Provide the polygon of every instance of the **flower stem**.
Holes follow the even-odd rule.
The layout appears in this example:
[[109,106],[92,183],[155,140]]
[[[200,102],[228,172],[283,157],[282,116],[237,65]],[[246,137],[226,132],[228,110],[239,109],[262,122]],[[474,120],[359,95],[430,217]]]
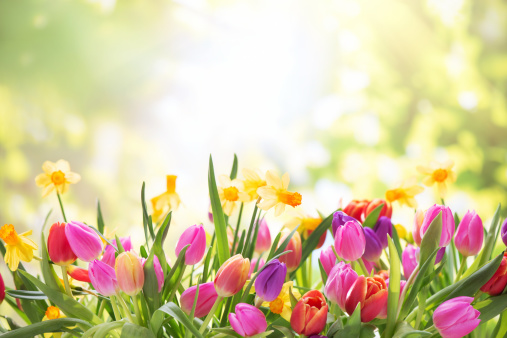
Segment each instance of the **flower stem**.
[[206,317],[202,325],[199,330],[200,334],[204,333],[204,332],[215,313],[215,312],[218,307],[218,306],[223,299],[223,297],[219,296],[218,296],[212,308],[209,313]]
[[115,296],[111,295],[110,298],[111,303],[115,317],[116,322],[117,321],[121,320],[121,316],[115,299]]
[[135,322],[132,317],[130,309],[127,306],[125,302],[121,296],[119,292],[116,294],[118,299],[123,308],[126,315],[131,323],[135,323]]
[[62,274],[62,278],[64,282],[65,290],[68,296],[73,297],[70,287],[70,286],[67,273],[67,266],[61,266]]
[[64,221],[67,223],[67,221],[64,209],[60,195],[60,194],[57,190],[57,195],[59,203],[62,213]]
[[369,276],[368,270],[367,269],[362,259],[360,257],[357,261],[363,272],[365,276]]
[[142,318],[138,303],[138,296],[136,295],[135,294],[132,298],[134,306],[134,309],[137,321],[140,326],[143,322],[143,318]]
[[172,290],[170,295],[169,296],[167,303],[171,302],[172,300],[172,299],[176,293],[176,291],[177,291],[184,273],[187,265],[185,264],[183,267],[179,277],[174,286]]
[[460,264],[460,267],[456,276],[455,283],[459,281],[465,269],[467,264],[466,263],[466,257],[464,256],[462,256]]

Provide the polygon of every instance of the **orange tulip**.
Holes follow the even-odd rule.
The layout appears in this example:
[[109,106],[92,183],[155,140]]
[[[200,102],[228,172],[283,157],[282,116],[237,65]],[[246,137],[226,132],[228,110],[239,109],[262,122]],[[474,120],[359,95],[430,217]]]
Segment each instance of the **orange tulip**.
[[311,290],[302,296],[294,308],[291,316],[290,323],[292,328],[296,333],[308,336],[320,333],[324,328],[326,324],[328,310],[328,306],[325,298],[321,292],[316,290]]
[[345,306],[347,313],[351,315],[354,311],[358,303],[361,303],[361,322],[369,322],[379,315],[387,302],[388,293],[386,284],[383,278],[379,276],[367,277],[360,275],[351,287],[347,295]]

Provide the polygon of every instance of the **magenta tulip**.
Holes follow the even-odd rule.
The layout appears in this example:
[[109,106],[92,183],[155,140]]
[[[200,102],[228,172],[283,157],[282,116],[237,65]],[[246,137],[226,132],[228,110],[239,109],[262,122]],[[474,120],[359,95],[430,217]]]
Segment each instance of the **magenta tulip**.
[[186,229],[180,237],[176,245],[176,256],[178,256],[181,251],[186,245],[190,244],[186,251],[185,258],[185,265],[193,265],[199,262],[203,257],[205,252],[206,246],[206,235],[203,227],[201,223],[201,225],[194,225]]
[[324,289],[324,293],[329,301],[336,304],[345,312],[345,305],[347,294],[350,288],[355,281],[358,277],[358,274],[351,268],[350,264],[345,264],[344,262],[340,262],[334,266],[330,272]]
[[235,308],[235,313],[230,313],[228,317],[231,325],[234,331],[243,337],[248,337],[256,335],[265,332],[267,328],[267,322],[265,317],[262,311],[251,305],[243,303],[238,303]]
[[0,275],[0,304],[2,303],[5,298],[5,285],[1,273]]
[[259,227],[255,249],[256,252],[261,253],[267,251],[269,251],[271,247],[271,238],[270,231],[267,224],[266,220],[264,218],[259,222]]
[[333,214],[332,228],[333,236],[335,236],[336,231],[339,227],[343,226],[346,222],[350,221],[354,221],[358,223],[359,225],[359,223],[356,218],[353,217],[346,214],[346,213],[342,211],[338,211]]
[[119,289],[115,272],[114,268],[103,262],[98,260],[95,260],[89,263],[88,271],[89,277],[94,288],[100,293],[105,296],[110,296],[115,295],[118,289]]
[[427,230],[434,219],[439,213],[442,213],[442,230],[439,247],[444,247],[448,245],[452,239],[455,231],[455,227],[454,218],[452,212],[449,207],[444,206],[435,204],[426,211],[423,222],[421,226],[420,233],[421,238],[423,238],[424,234]]
[[65,234],[72,250],[77,257],[83,261],[90,262],[96,259],[102,252],[103,247],[101,239],[97,233],[88,226],[79,222],[72,221],[67,224],[65,228]]
[[483,241],[484,232],[483,225],[481,218],[477,215],[475,211],[468,211],[463,218],[460,223],[456,232],[454,240],[455,245],[458,251],[465,257],[477,255],[480,251],[482,247]]
[[503,242],[507,247],[507,220],[506,218],[502,224],[501,229],[501,237]]
[[339,257],[343,258],[345,260],[350,261],[354,261],[360,258],[364,254],[365,250],[366,241],[364,232],[362,226],[358,222],[354,221],[348,221],[342,226],[338,227],[335,233],[335,249]]
[[408,279],[416,267],[418,263],[419,251],[420,249],[413,246],[414,245],[408,244],[405,248],[402,254],[402,263],[404,276],[408,281]]
[[333,247],[329,246],[328,248],[322,250],[320,256],[320,261],[328,277],[332,269],[336,264],[336,257],[333,251]]
[[461,296],[446,301],[439,305],[433,314],[433,319],[435,327],[443,338],[458,338],[463,337],[470,333],[479,325],[481,321],[478,317],[480,316],[480,312],[472,307],[471,302],[475,299],[472,297]]
[[287,273],[287,268],[285,264],[275,259],[266,266],[263,271],[260,272],[255,281],[255,286],[256,294],[262,299],[267,302],[271,302],[277,298],[284,284]]
[[[107,245],[104,251],[101,261],[109,265],[114,268],[115,264],[115,252],[116,252],[115,248],[117,248],[116,241],[112,241],[112,244],[115,246]],[[125,251],[129,251],[133,249],[130,236],[126,237],[124,237],[120,238],[120,241]]]
[[[208,283],[200,284],[194,316],[198,318],[208,315],[214,304],[218,296],[215,289],[213,281]],[[190,314],[194,303],[197,286],[192,286],[184,291],[181,296],[180,301],[182,310],[188,315]]]

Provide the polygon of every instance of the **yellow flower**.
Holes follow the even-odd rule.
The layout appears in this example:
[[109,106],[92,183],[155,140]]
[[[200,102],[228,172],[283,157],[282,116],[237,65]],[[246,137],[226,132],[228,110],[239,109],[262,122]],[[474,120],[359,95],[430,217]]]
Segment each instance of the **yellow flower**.
[[289,291],[292,289],[292,293],[296,299],[300,300],[301,294],[297,290],[293,288],[293,282],[289,281],[284,284],[280,293],[278,297],[274,300],[270,302],[263,302],[261,306],[269,307],[271,312],[278,314],[280,314],[283,318],[289,322],[291,317],[292,311]]
[[242,173],[245,178],[243,181],[244,186],[244,190],[249,196],[249,201],[256,200],[259,196],[256,190],[261,187],[266,185],[266,181],[261,178],[258,173],[252,170],[246,168],[242,170]]
[[6,253],[4,259],[11,271],[16,271],[20,261],[30,262],[33,258],[33,251],[38,249],[38,246],[30,239],[26,237],[32,235],[32,230],[23,233],[18,235],[12,224],[5,224],[0,230],[0,237],[5,243]]
[[395,224],[394,226],[397,232],[399,238],[402,239],[407,239],[407,231],[404,226],[403,226],[400,224]]
[[281,179],[270,171],[267,171],[266,178],[267,185],[259,188],[257,191],[262,200],[258,205],[259,208],[267,211],[273,207],[275,207],[275,216],[281,215],[285,209],[285,205],[289,205],[295,207],[301,204],[302,196],[296,192],[289,192],[287,189],[290,181],[289,174],[285,173]]
[[227,175],[221,175],[219,178],[219,186],[217,186],[218,193],[221,203],[223,211],[227,216],[231,216],[232,213],[236,207],[239,202],[245,202],[249,200],[250,196],[244,191],[244,187],[243,182],[237,179],[231,180]]
[[44,197],[48,196],[56,187],[57,192],[61,194],[65,193],[67,191],[69,184],[73,184],[79,182],[81,178],[79,174],[70,171],[70,166],[68,162],[64,160],[59,160],[55,163],[48,161],[44,161],[42,168],[44,173],[38,175],[35,179],[37,186],[45,188],[43,190],[42,196]]
[[417,208],[417,202],[414,197],[416,195],[422,192],[424,188],[415,184],[414,185],[415,181],[412,179],[402,183],[398,188],[393,189],[386,192],[386,200],[391,203],[397,200],[400,205],[406,205],[413,208]]
[[444,163],[431,162],[429,166],[417,166],[417,170],[422,174],[428,176],[423,179],[423,184],[429,187],[433,186],[436,182],[438,191],[440,197],[444,198],[447,192],[447,183],[453,183],[456,179],[456,175],[452,168],[454,165],[453,161],[450,160]]
[[[49,306],[46,311],[44,316],[42,320],[43,321],[62,318],[66,318],[66,316],[60,312],[59,308],[55,306]],[[44,337],[47,338],[53,337],[55,338],[59,338],[62,336],[62,332],[55,332],[53,333],[44,333]]]
[[291,218],[283,225],[292,230],[298,225],[298,232],[306,239],[311,233],[313,231],[321,224],[322,220],[320,217],[314,218],[309,216],[304,213],[302,209],[298,207],[288,213]]
[[176,193],[175,188],[177,176],[173,175],[166,175],[166,181],[167,187],[165,192],[151,199],[152,206],[153,210],[152,218],[155,223],[158,223],[164,219],[166,214],[170,211],[178,208],[181,201],[178,194]]

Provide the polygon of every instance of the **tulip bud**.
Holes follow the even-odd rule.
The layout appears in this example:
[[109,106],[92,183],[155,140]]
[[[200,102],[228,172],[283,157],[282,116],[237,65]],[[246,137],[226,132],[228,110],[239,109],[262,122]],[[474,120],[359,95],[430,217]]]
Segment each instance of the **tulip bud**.
[[102,240],[95,231],[83,223],[72,221],[65,226],[65,234],[72,250],[78,258],[86,262],[90,262],[98,257],[102,252]]
[[378,276],[367,277],[360,275],[351,287],[347,295],[345,306],[346,311],[350,316],[354,311],[358,303],[361,303],[361,322],[368,322],[372,320],[380,314],[382,310],[386,305],[388,296],[388,292],[385,280]]
[[443,247],[447,246],[450,242],[453,236],[455,231],[455,227],[454,218],[452,212],[449,207],[444,206],[435,204],[426,211],[422,225],[420,231],[421,239],[427,230],[434,219],[441,211],[442,215],[442,232],[439,246]]
[[255,249],[256,252],[261,253],[267,251],[269,251],[271,247],[271,237],[269,229],[266,221],[263,217],[259,224],[259,227]]
[[345,260],[350,261],[354,261],[360,258],[364,254],[366,242],[364,231],[362,226],[358,223],[354,221],[347,221],[344,225],[337,228],[335,235],[335,249],[339,257],[343,258]]
[[265,263],[264,259],[261,258],[257,268],[257,266],[258,258],[253,258],[250,265],[250,271],[249,269],[248,279],[250,279],[252,274],[252,273],[256,272],[261,269],[264,265]]
[[361,222],[365,221],[365,212],[366,208],[370,202],[371,201],[365,200],[352,200],[343,210],[343,212]]
[[190,244],[186,251],[185,256],[185,265],[193,265],[199,262],[203,257],[205,252],[206,246],[206,235],[203,227],[201,223],[201,225],[193,225],[186,229],[180,237],[176,245],[175,253],[177,257],[181,251],[186,245]]
[[[284,252],[289,251],[293,251],[278,258],[280,262],[284,262],[287,267],[287,271],[290,272],[295,271],[299,265],[301,261],[302,255],[302,250],[301,239],[300,234],[296,231],[292,236]],[[283,243],[291,231],[285,227],[281,232],[281,237],[279,241],[279,244]]]
[[410,244],[408,244],[403,251],[402,256],[402,260],[403,272],[405,279],[409,280],[408,279],[416,267],[418,263],[419,249]]
[[501,237],[503,242],[507,247],[507,219],[505,219],[501,227]]
[[326,296],[331,302],[337,304],[345,312],[345,305],[347,294],[350,288],[358,277],[358,274],[351,268],[350,264],[345,264],[344,262],[340,262],[334,266],[329,274],[324,290]]
[[0,304],[2,303],[5,298],[5,285],[1,273],[0,275]]
[[91,283],[91,281],[89,277],[89,271],[86,269],[81,268],[74,265],[69,265],[67,268],[67,274],[73,278],[74,279],[83,282]]
[[487,283],[482,286],[480,290],[492,296],[495,296],[501,294],[505,288],[507,284],[507,252],[505,252],[499,267],[497,270]]
[[328,248],[322,250],[320,256],[320,261],[328,277],[332,269],[336,264],[336,257],[333,251],[333,247],[329,246]]
[[355,221],[359,223],[354,217],[349,216],[343,212],[342,211],[338,211],[333,214],[333,218],[332,225],[333,236],[335,236],[336,231],[339,227],[343,226],[346,222],[351,221]]
[[383,249],[387,248],[388,244],[388,240],[387,238],[388,236],[392,238],[392,234],[393,226],[390,218],[389,218],[385,216],[381,216],[378,220],[373,229],[377,235],[379,239]]
[[[107,245],[104,251],[103,257],[102,257],[101,261],[109,265],[114,268],[115,264],[115,254],[117,246],[115,241],[111,242],[113,243],[114,247],[110,245]],[[121,245],[123,246],[124,250],[125,251],[129,251],[133,249],[130,236],[126,237],[124,237],[120,238]]]
[[367,227],[363,228],[365,239],[365,248],[364,253],[362,257],[370,262],[377,261],[380,257],[382,253],[382,245],[375,231],[370,228]]
[[484,234],[483,226],[481,218],[477,215],[475,211],[468,211],[463,218],[460,223],[456,232],[454,240],[455,245],[458,251],[465,257],[470,256],[476,255],[480,252],[483,242],[483,238]]
[[[158,286],[158,292],[161,292],[162,288],[164,284],[164,273],[159,260],[157,256],[155,254],[153,258],[154,270],[157,278]],[[143,263],[143,267],[144,269],[144,265]]]
[[320,333],[324,328],[326,324],[328,310],[328,306],[324,297],[320,291],[312,290],[302,296],[294,308],[291,316],[290,323],[292,328],[296,333],[308,336],[311,335]]
[[122,253],[116,258],[115,269],[119,288],[128,295],[133,296],[140,292],[142,290],[144,283],[144,272],[142,264],[139,259],[139,257],[132,251]]
[[248,258],[244,259],[240,253],[226,260],[219,269],[215,278],[214,283],[217,294],[221,297],[228,297],[234,295],[242,289],[247,279],[250,268],[250,262]]
[[[435,265],[439,263],[440,263],[444,256],[446,251],[446,247],[441,247],[437,252],[435,260]],[[417,253],[419,254],[419,249]]]
[[72,250],[65,234],[66,223],[61,223],[57,222],[52,225],[50,229],[47,243],[47,247],[49,256],[53,263],[58,265],[65,266],[72,264],[77,258],[75,254]]
[[100,293],[105,296],[110,296],[114,295],[118,290],[118,285],[115,271],[112,267],[107,264],[103,262],[98,260],[93,260],[89,265],[88,274],[89,272],[89,277],[94,288]]
[[[200,284],[194,316],[200,318],[208,315],[212,308],[218,296],[215,289],[213,281],[208,283]],[[182,310],[188,315],[190,314],[194,303],[197,286],[193,286],[185,290],[181,295],[180,301]]]
[[270,302],[276,299],[280,293],[284,283],[287,273],[287,268],[285,264],[280,262],[276,259],[275,259],[266,266],[263,271],[260,272],[255,281],[255,290],[257,295],[266,302]]
[[420,231],[422,224],[424,220],[424,213],[422,210],[418,209],[415,214],[414,217],[414,223],[412,233],[413,238],[416,245],[419,246],[421,245],[421,236]]
[[477,318],[480,316],[480,312],[472,307],[471,302],[475,299],[472,297],[461,296],[446,301],[439,305],[433,314],[433,321],[435,327],[443,338],[447,338],[464,337],[470,333],[479,325],[481,320]]
[[392,215],[392,208],[391,204],[382,199],[373,199],[367,206],[365,209],[365,218],[374,210],[380,205],[383,204],[383,206],[379,215],[379,217],[386,217],[390,219]]
[[265,317],[262,311],[251,305],[243,303],[238,303],[235,308],[235,313],[229,313],[228,317],[231,325],[234,331],[243,337],[250,337],[265,332],[267,328],[267,322]]

